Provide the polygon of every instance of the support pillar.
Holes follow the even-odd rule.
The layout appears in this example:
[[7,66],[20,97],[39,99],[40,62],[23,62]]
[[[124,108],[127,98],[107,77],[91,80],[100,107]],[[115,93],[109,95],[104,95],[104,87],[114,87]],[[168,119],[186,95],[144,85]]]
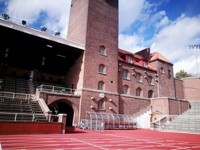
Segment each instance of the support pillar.
[[67,114],[58,114],[58,122],[62,123],[61,133],[64,134],[65,134],[66,124]]

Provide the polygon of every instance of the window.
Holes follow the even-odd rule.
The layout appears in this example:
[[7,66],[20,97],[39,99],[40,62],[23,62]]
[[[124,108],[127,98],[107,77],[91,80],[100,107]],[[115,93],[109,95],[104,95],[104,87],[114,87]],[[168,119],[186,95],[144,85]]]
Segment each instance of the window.
[[124,85],[122,89],[122,94],[128,94],[128,91],[129,89],[127,85]]
[[162,66],[160,71],[162,72],[160,73],[164,73],[164,68]]
[[105,65],[101,64],[99,66],[99,73],[104,74],[106,74],[106,69]]
[[122,73],[122,78],[125,79],[130,79],[130,76],[128,70],[123,70]]
[[98,84],[98,90],[104,90],[104,82],[103,81],[99,81]]
[[136,91],[136,96],[141,96],[141,92],[142,92],[141,88],[137,88]]
[[127,56],[127,62],[132,63],[133,63],[133,58],[131,56]]
[[152,98],[153,96],[153,92],[154,91],[150,90],[148,92],[148,98]]
[[99,49],[99,53],[102,55],[106,55],[106,51],[105,46],[100,46]]
[[170,80],[171,76],[171,72],[172,71],[168,70],[168,77]]
[[147,76],[147,81],[149,85],[150,85],[154,84],[152,82],[152,77],[151,76]]
[[148,66],[148,65],[146,61],[143,61],[143,65],[146,69]]
[[97,105],[98,110],[104,110],[105,108],[105,103],[104,99],[100,99],[98,102],[98,107]]
[[141,74],[140,73],[136,73],[136,81],[138,82],[142,82],[141,78]]

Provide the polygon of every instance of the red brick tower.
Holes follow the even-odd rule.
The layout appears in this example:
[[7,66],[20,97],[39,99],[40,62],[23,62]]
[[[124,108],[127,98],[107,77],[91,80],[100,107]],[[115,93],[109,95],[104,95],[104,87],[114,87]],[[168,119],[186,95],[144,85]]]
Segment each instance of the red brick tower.
[[157,69],[158,75],[158,97],[165,97],[174,98],[176,97],[175,88],[175,84],[173,72],[173,64],[171,63],[164,57],[160,54],[156,52],[154,53],[153,53],[150,61],[152,66],[153,66]]
[[82,56],[76,65],[79,66],[79,71],[72,71],[77,75],[76,79],[71,80],[76,81],[75,86],[77,89],[81,89],[81,99],[79,109],[79,116],[84,119],[87,111],[103,112],[112,113],[118,113],[118,106],[119,102],[118,93],[118,31],[118,0],[72,0],[71,10],[69,22],[68,37],[69,40],[72,40],[85,45],[85,50]]

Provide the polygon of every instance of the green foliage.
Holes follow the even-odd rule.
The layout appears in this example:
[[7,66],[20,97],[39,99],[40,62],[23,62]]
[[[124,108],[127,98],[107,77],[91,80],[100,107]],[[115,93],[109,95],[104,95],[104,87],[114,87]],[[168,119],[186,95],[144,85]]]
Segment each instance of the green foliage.
[[176,78],[181,79],[181,78],[192,77],[193,75],[192,74],[188,74],[186,71],[182,70],[180,70],[180,71],[176,73]]

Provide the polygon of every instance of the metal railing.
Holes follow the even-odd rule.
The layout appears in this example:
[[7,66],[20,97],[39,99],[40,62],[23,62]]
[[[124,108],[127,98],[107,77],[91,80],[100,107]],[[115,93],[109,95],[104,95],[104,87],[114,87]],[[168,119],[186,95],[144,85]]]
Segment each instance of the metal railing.
[[46,115],[39,113],[18,113],[4,112],[0,112],[0,122],[10,121],[11,122],[57,122],[58,120],[58,115],[56,115],[50,114]]
[[30,94],[18,93],[8,92],[4,92],[0,91],[0,98],[9,98],[16,99],[27,100],[31,99],[32,95]]
[[53,93],[58,94],[62,94],[63,96],[63,94],[78,95],[76,92],[78,90],[74,89],[65,87],[57,86],[47,85],[44,84],[40,85],[37,89],[39,90],[37,91],[44,92]]
[[171,131],[188,132],[193,132],[200,133],[200,116],[198,115],[162,115],[156,120],[152,122],[151,123],[153,129],[160,131]]

